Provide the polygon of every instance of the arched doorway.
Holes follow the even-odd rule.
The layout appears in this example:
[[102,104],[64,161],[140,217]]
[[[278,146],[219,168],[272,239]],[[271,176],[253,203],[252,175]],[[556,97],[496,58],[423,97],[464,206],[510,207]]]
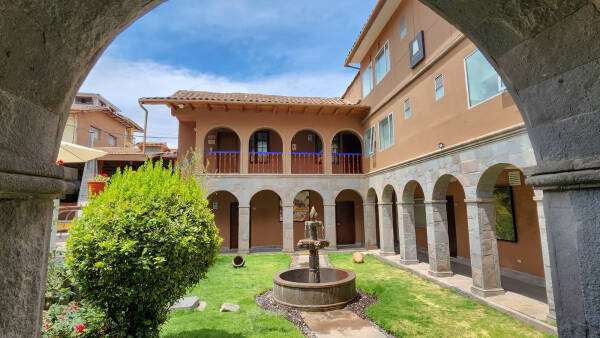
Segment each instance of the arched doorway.
[[380,235],[379,222],[378,199],[377,194],[374,188],[370,188],[367,192],[366,196],[367,202],[365,205],[365,235],[368,249],[380,248]]
[[410,180],[405,186],[402,195],[402,209],[401,224],[399,228],[400,253],[403,264],[414,264],[420,261],[429,262],[428,255],[427,220],[424,201],[424,193],[420,184],[414,180]]
[[291,141],[291,174],[320,174],[324,173],[324,163],[323,144],[320,135],[311,130],[301,130],[294,135]]
[[206,134],[204,141],[204,165],[207,172],[212,173],[240,173],[240,139],[237,133],[230,128],[224,127],[219,127],[211,130]]
[[249,139],[248,146],[248,173],[283,173],[283,144],[281,136],[275,131],[271,129],[263,128],[252,133]]
[[360,246],[365,243],[364,228],[364,221],[363,200],[359,193],[353,190],[347,189],[340,192],[337,196],[335,201],[336,229],[336,241],[338,248],[346,246]]
[[396,194],[394,188],[390,185],[385,185],[382,195],[382,201],[380,204],[380,227],[379,231],[381,236],[380,243],[384,243],[382,250],[384,253],[391,254],[399,252],[398,231],[397,202]]
[[238,199],[234,195],[227,191],[217,191],[212,193],[208,197],[209,205],[214,215],[214,220],[219,230],[219,235],[223,240],[220,248],[232,250],[238,249],[239,219],[239,213],[238,209],[239,205]]
[[[296,246],[299,240],[308,237],[308,235],[305,230],[305,221],[309,220],[309,214],[312,207],[314,207],[318,215],[316,219],[324,223],[324,205],[322,196],[317,192],[313,190],[302,190],[295,195],[293,203],[293,223],[294,221],[293,232],[294,246]],[[318,231],[318,238],[325,238],[324,228]]]
[[252,252],[263,251],[278,251],[282,250],[283,242],[283,224],[282,205],[280,196],[272,190],[262,190],[253,195],[250,201],[250,248]]
[[331,151],[332,174],[358,174],[362,173],[362,144],[360,138],[354,132],[346,131],[339,132],[332,138]]

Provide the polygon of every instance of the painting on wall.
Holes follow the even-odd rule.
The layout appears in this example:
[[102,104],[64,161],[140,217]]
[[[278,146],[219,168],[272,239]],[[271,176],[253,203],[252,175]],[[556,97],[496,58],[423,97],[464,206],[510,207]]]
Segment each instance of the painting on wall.
[[309,191],[302,191],[295,196],[294,203],[293,211],[294,217],[294,221],[306,221],[308,216],[310,204],[310,196]]
[[511,186],[505,186],[503,187],[496,187],[494,190],[494,204],[495,210],[496,232],[497,239],[500,240],[515,242],[517,241],[517,235],[515,222],[514,211],[512,188]]

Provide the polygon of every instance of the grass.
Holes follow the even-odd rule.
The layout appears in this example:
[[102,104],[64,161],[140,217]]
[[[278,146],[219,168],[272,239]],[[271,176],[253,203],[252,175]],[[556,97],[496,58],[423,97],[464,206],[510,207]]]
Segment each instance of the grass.
[[[189,294],[207,302],[205,311],[174,312],[169,320],[163,327],[161,331],[161,337],[293,337],[303,337],[300,330],[280,315],[263,310],[257,306],[254,297],[272,287],[272,276],[278,271],[287,269],[292,260],[288,254],[279,254],[275,255],[245,255],[246,265],[242,268],[234,269],[230,263],[233,256],[225,255],[218,256],[216,264],[210,268],[206,279],[200,282]],[[234,303],[240,305],[240,311],[236,313],[219,313],[219,307],[226,302]]]
[[357,276],[357,287],[378,297],[378,302],[366,310],[367,315],[380,326],[400,337],[414,336],[441,337],[552,337],[548,334],[492,308],[460,295],[455,292],[441,287],[434,283],[416,276],[410,273],[393,267],[367,255],[364,264],[353,264],[350,253],[329,253],[329,260],[336,267],[354,271]]

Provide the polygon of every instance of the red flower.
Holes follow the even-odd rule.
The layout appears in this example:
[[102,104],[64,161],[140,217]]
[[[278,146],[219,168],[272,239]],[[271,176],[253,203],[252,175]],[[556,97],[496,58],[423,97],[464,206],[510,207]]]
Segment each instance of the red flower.
[[65,318],[63,317],[58,318],[61,320],[62,320]]
[[103,173],[102,175],[103,177],[107,177],[109,176],[105,173]]
[[49,329],[49,324],[46,324],[45,327],[47,329]]
[[77,306],[73,306],[73,310],[76,311],[78,310],[78,307]]
[[62,165],[65,163],[61,160],[58,160],[57,163],[58,165]]
[[85,328],[85,325],[76,325],[75,328],[75,330],[79,332],[83,332]]

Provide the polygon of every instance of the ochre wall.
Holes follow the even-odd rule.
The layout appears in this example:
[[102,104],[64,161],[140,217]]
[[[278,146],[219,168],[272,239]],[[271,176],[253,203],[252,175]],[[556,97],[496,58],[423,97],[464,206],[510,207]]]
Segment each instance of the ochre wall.
[[116,138],[116,142],[115,146],[122,147],[124,146],[126,128],[114,119],[109,116],[104,112],[98,111],[91,112],[77,112],[77,144],[88,147],[89,143],[89,132],[90,126],[92,126],[102,130],[99,134],[99,138],[94,140],[94,147],[109,147],[108,140],[108,136],[107,132],[114,136]]
[[347,201],[353,201],[355,210],[354,216],[355,226],[355,243],[364,243],[364,214],[363,203],[362,199],[360,195],[354,191],[350,190],[344,190],[339,193],[336,199],[336,202]]
[[196,138],[194,129],[195,127],[195,122],[189,122],[179,121],[179,126],[178,149],[178,160],[180,161],[186,157],[188,150],[195,150],[195,142]]
[[446,196],[453,196],[456,228],[457,248],[457,256],[470,259],[470,250],[468,226],[467,214],[464,189],[458,181],[450,182],[447,188]]
[[[209,206],[214,214],[214,219],[217,226],[219,230],[219,236],[223,238],[221,245],[222,248],[229,248],[230,244],[230,204],[233,202],[237,202],[237,199],[230,193],[224,191],[220,191],[212,194],[208,197],[209,202]],[[213,202],[217,202],[218,204],[217,210],[213,209]]]
[[[415,225],[415,230],[416,240],[417,246],[421,246],[422,247],[427,248],[427,236],[426,227],[416,226]],[[424,194],[422,189],[420,185],[417,185],[414,192],[414,199],[422,199],[424,198]]]
[[250,204],[250,214],[251,218],[250,225],[251,240],[250,247],[261,246],[282,246],[283,240],[283,226],[279,216],[280,197],[272,191],[261,191],[252,197]]

